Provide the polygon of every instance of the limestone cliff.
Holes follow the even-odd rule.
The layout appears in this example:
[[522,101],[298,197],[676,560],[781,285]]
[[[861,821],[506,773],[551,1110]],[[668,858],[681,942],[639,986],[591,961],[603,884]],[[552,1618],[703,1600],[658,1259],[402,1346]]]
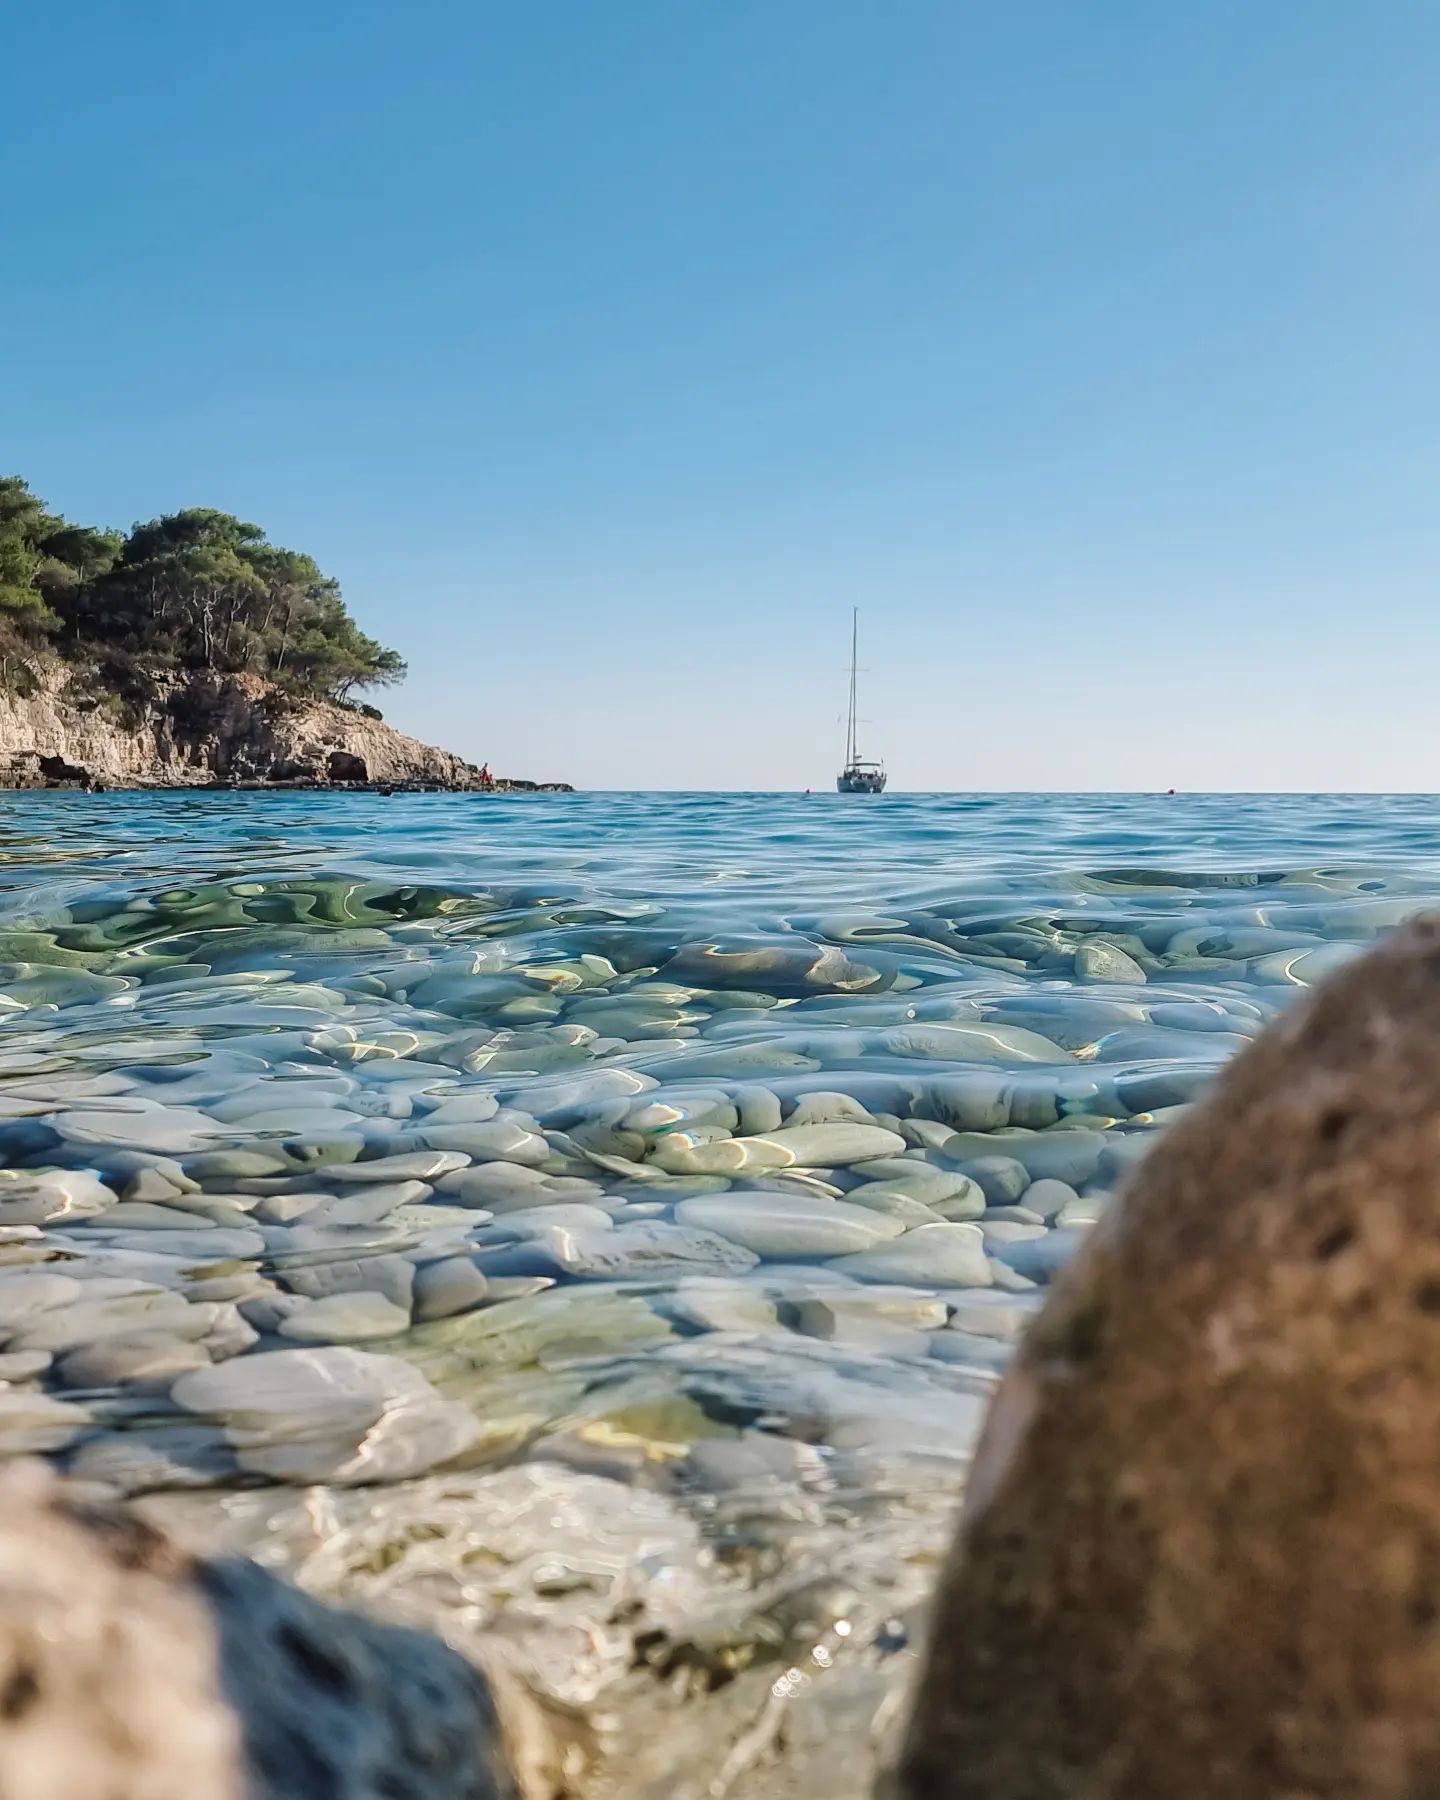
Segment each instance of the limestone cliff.
[[[372,713],[318,699],[297,699],[256,676],[241,674],[157,681],[144,701],[126,703],[74,692],[62,671],[47,677],[32,695],[21,697],[0,691],[0,786],[21,787],[74,784],[132,787],[274,782],[302,785],[362,784],[470,789],[478,785],[478,770],[457,756],[397,732]],[[501,788],[530,788],[535,783],[499,781]]]

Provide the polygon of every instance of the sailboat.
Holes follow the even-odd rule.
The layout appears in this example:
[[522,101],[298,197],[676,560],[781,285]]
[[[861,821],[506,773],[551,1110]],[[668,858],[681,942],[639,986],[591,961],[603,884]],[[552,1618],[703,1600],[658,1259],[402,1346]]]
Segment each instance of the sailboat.
[[885,790],[887,775],[882,763],[861,757],[857,740],[857,683],[858,609],[852,609],[852,657],[850,679],[846,758],[844,768],[837,778],[837,790],[843,794],[880,794]]

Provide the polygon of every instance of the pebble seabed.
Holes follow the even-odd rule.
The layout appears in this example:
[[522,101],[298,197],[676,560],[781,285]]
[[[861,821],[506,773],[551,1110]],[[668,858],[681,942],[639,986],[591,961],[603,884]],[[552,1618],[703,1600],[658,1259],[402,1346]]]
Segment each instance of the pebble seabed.
[[465,1635],[498,1633],[538,1692],[604,1720],[594,1792],[763,1793],[782,1742],[794,1793],[856,1794],[898,1687],[989,1393],[1048,1283],[1105,1210],[1123,1173],[1272,1013],[1440,892],[1440,880],[1382,857],[1263,869],[1103,866],[1084,839],[1017,859],[1013,817],[980,867],[974,815],[939,821],[899,796],[852,828],[837,803],[753,802],[754,856],[725,847],[744,817],[720,802],[678,824],[609,801],[507,802],[477,823],[465,800],[30,796],[7,810],[0,941],[0,1444],[132,1497],[190,1539],[252,1553],[313,1589]]

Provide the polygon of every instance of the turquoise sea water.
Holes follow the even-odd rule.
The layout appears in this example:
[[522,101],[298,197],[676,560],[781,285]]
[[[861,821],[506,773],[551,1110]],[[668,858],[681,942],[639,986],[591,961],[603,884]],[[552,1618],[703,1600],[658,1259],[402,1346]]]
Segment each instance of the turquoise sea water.
[[[1440,802],[1430,797],[585,795],[535,796],[6,795],[0,811],[0,1440],[131,1492],[411,1483],[432,1471],[552,1458],[692,1496],[774,1481],[859,1509],[928,1469],[959,1476],[987,1397],[1018,1333],[1133,1161],[1274,1013],[1404,917],[1440,902]],[[783,1505],[765,1529],[784,1542]]]

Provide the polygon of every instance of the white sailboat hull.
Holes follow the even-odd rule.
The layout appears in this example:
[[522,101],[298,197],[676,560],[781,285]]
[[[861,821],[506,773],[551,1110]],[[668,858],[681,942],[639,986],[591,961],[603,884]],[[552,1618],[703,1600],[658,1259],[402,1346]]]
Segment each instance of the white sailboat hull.
[[837,792],[844,794],[881,794],[885,789],[887,776],[884,770],[853,767],[845,770],[837,778]]

